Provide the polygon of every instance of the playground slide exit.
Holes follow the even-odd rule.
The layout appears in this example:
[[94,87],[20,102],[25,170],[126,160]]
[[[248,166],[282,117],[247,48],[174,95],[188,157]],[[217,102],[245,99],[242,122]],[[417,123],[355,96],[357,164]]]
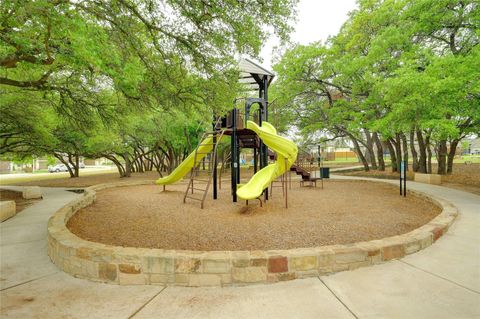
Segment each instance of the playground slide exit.
[[[156,182],[157,185],[166,185],[174,183],[182,179],[193,167],[195,159],[195,151],[193,151],[172,173],[167,176],[158,179]],[[200,145],[198,149],[197,162],[201,160],[209,153],[213,151],[213,137],[208,137],[201,143],[206,145]]]
[[291,166],[296,160],[298,152],[298,149],[295,143],[285,138],[278,135],[274,126],[267,122],[263,121],[261,127],[254,122],[248,120],[247,124],[247,128],[254,131],[270,149],[277,153],[277,160],[272,164],[265,167],[259,171],[244,185],[237,190],[237,196],[242,199],[247,200],[258,198],[262,194],[263,190],[269,186],[271,182],[289,170]]

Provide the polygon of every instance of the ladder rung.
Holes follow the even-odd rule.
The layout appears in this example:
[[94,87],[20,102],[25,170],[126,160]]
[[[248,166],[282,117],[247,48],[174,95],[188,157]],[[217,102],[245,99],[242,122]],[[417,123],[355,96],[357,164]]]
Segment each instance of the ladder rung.
[[185,197],[191,199],[201,201],[204,199],[193,197],[188,195]]
[[202,179],[192,178],[192,180],[197,181],[208,183],[210,180],[206,180]]

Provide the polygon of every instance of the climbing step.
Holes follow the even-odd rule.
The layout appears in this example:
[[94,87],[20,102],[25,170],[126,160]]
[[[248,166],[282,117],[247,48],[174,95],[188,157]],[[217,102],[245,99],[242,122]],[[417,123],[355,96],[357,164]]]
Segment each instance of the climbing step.
[[[204,133],[195,150],[193,167],[192,168],[190,178],[184,197],[184,204],[187,198],[201,202],[201,207],[203,210],[205,199],[211,183],[213,171],[215,171],[210,167],[214,165],[214,160],[216,157],[218,144],[221,140],[225,131],[221,130],[216,132],[208,132]],[[203,150],[199,151],[200,147],[212,146],[211,150],[207,152]],[[208,174],[207,179],[198,178],[201,172]],[[204,159],[208,154],[212,154],[209,159]],[[200,170],[201,167],[207,167],[207,170]],[[206,187],[204,188],[198,188],[199,184]],[[217,137],[214,140],[213,137]],[[205,177],[205,174],[201,175]]]

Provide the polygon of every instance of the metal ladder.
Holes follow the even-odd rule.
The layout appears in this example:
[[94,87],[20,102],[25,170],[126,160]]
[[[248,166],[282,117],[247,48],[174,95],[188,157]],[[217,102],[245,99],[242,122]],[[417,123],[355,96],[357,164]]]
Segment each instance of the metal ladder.
[[[205,200],[211,183],[214,166],[214,160],[216,157],[217,147],[223,136],[224,130],[213,132],[205,132],[195,150],[194,159],[194,163],[191,172],[190,178],[184,197],[184,204],[187,198],[201,202],[201,208],[203,209]],[[203,159],[203,165],[208,164],[207,177],[203,178],[199,175],[202,162]],[[208,145],[212,145],[213,147],[212,151],[208,152],[199,152],[199,147]],[[216,142],[206,143],[204,142],[208,137],[212,137],[216,134]],[[199,154],[206,155],[201,159],[199,159]],[[210,153],[208,162],[205,160]]]

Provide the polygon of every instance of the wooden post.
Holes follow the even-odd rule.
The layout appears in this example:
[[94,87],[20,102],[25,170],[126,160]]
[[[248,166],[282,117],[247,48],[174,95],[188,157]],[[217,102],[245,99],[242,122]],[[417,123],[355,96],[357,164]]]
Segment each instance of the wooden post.
[[291,190],[291,171],[289,171],[288,174],[288,179],[289,187]]

